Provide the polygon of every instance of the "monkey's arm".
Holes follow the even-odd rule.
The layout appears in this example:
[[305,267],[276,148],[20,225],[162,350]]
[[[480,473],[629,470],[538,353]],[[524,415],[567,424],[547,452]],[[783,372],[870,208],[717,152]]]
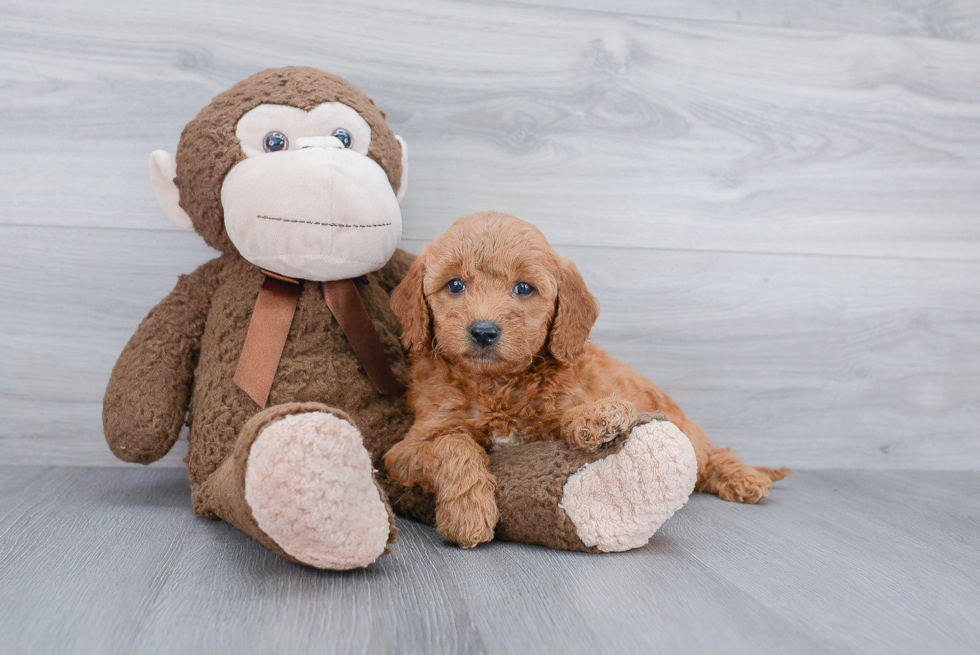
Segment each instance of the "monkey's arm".
[[399,284],[406,274],[416,256],[401,249],[396,249],[395,253],[389,261],[384,267],[373,274],[382,288],[390,294],[393,289]]
[[114,367],[105,393],[103,405],[103,422],[106,439],[112,452],[122,460],[146,464],[157,460],[168,452],[176,440],[184,423],[190,399],[193,377],[211,296],[217,284],[218,272],[222,262],[220,258],[206,263],[189,275],[181,276],[172,292],[149,312],[125,347]]

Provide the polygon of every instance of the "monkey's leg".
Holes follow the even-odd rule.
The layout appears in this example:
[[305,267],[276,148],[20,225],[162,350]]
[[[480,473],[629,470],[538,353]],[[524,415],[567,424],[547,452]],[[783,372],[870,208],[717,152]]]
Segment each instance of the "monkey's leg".
[[498,480],[497,503],[501,513],[495,536],[506,540],[537,544],[559,549],[599,552],[625,551],[645,545],[658,528],[685,503],[693,490],[697,474],[697,462],[691,443],[675,425],[647,414],[639,416],[628,436],[594,452],[577,449],[562,441],[535,442],[491,455],[491,469]]
[[318,403],[291,403],[267,408],[250,419],[243,428],[231,456],[201,485],[196,505],[207,509],[281,555],[295,562],[323,569],[340,570],[366,567],[386,552],[395,535],[394,520],[384,495],[375,481],[372,463],[359,432],[345,413]]

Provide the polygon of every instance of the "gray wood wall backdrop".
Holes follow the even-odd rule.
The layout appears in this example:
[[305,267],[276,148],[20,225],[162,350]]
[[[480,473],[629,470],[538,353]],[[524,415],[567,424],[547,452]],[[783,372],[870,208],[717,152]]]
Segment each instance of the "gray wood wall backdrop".
[[[293,64],[315,65],[348,78],[372,96],[411,147],[410,187],[404,207],[405,247],[416,252],[462,213],[500,209],[538,223],[560,250],[577,261],[604,308],[593,339],[661,383],[715,439],[755,462],[806,467],[980,469],[980,6],[975,0],[868,0],[540,1],[201,2],[197,1],[5,2],[0,3],[0,463],[114,464],[101,435],[101,395],[114,360],[144,314],[169,291],[178,276],[214,255],[194,234],[176,231],[159,212],[147,179],[147,155],[155,148],[174,149],[182,127],[213,95],[261,68]],[[161,464],[180,465],[180,447]]]

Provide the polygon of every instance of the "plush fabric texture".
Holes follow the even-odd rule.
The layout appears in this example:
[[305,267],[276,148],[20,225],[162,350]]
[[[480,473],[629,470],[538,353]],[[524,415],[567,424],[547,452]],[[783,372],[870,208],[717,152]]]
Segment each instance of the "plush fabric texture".
[[354,278],[383,267],[397,247],[402,231],[402,220],[399,206],[384,170],[373,160],[349,149],[310,147],[298,150],[252,157],[235,166],[226,176],[221,194],[227,235],[246,259],[260,267],[288,277],[320,281]]
[[[246,474],[251,456],[251,449],[256,440],[267,429],[290,417],[307,413],[315,413],[323,416],[330,415],[350,425],[350,416],[343,412],[319,403],[308,402],[283,404],[260,411],[245,424],[231,453],[217,470],[198,488],[199,506],[208,508],[200,513],[209,518],[220,518],[230,523],[286,559],[302,564],[311,564],[312,562],[300,559],[286,550],[272,537],[259,527],[251,507],[246,499]],[[388,510],[388,543],[394,542],[396,531],[394,517]],[[322,543],[318,558],[322,561],[330,554]],[[338,552],[351,552],[350,545],[338,546]],[[384,504],[384,495],[378,486],[378,499]],[[329,430],[321,428],[324,438],[330,438]]]
[[385,550],[390,533],[389,512],[374,481],[372,465],[359,432],[348,421],[326,412],[308,412],[287,416],[265,428],[251,446],[245,477],[245,498],[260,529],[295,559],[315,567],[342,570],[365,567],[376,560]]
[[[282,403],[314,401],[349,412],[369,451],[376,456],[408,429],[411,420],[405,399],[381,396],[367,377],[350,345],[322,297],[318,284],[306,282],[303,288],[268,401],[270,407]],[[202,334],[193,390],[194,402],[190,412],[191,436],[187,460],[192,486],[199,484],[224,460],[241,426],[259,408],[234,384],[233,377],[253,306],[264,277],[256,267],[238,258],[223,258],[226,262],[224,281],[211,297],[208,325]],[[360,288],[361,296],[397,379],[404,384],[407,376],[405,356],[398,342],[399,325],[389,306],[388,286],[395,268],[403,267],[412,256],[400,251],[389,265]]]
[[202,337],[207,320],[211,296],[221,283],[221,273],[231,260],[222,258],[204,264],[191,274],[180,276],[175,289],[148,313],[126,345],[114,367],[103,401],[103,426],[109,447],[116,456],[125,461],[147,464],[157,460],[169,451],[184,425]]
[[496,495],[500,516],[494,538],[540,545],[551,548],[587,552],[600,552],[597,548],[585,544],[578,535],[575,525],[560,505],[564,486],[568,478],[586,465],[613,455],[622,448],[624,441],[620,439],[592,452],[579,449],[560,441],[534,442],[515,448],[498,451],[491,455],[491,469],[497,479],[498,486]]
[[394,193],[398,193],[401,176],[401,149],[383,114],[366,95],[342,78],[313,68],[286,67],[259,72],[215,97],[183,130],[176,155],[177,171],[175,182],[180,192],[181,206],[192,219],[195,229],[209,245],[226,254],[236,254],[237,250],[225,231],[220,193],[223,180],[231,168],[245,157],[236,137],[236,123],[245,113],[262,104],[288,105],[309,111],[326,102],[340,102],[355,109],[365,118],[371,129],[371,142],[368,156],[384,169]]
[[[382,397],[372,385],[314,281],[303,283],[265,410],[235,384],[234,377],[250,320],[265,274],[236,251],[225,233],[220,194],[225,174],[245,156],[235,135],[237,120],[250,109],[263,103],[289,104],[305,111],[329,101],[341,101],[356,110],[371,127],[372,139],[368,155],[382,170],[390,185],[389,195],[397,191],[401,175],[401,149],[379,111],[360,91],[336,76],[305,68],[285,68],[261,72],[215,98],[185,129],[175,160],[181,207],[187,212],[197,233],[225,254],[179,279],[175,289],[148,314],[124,349],[113,370],[104,398],[103,421],[108,446],[123,460],[145,464],[157,460],[171,448],[185,422],[190,426],[187,465],[195,511],[205,517],[224,519],[286,558],[329,567],[361,566],[376,549],[383,526],[379,506],[389,518],[385,530],[389,538],[396,532],[382,490],[373,480],[373,466],[380,464],[381,455],[407,430],[412,420],[404,397]],[[303,512],[304,501],[269,492],[287,479],[306,492],[332,470],[347,470],[352,458],[359,458],[360,475],[341,502],[336,489],[305,509],[323,511],[325,499],[370,509],[368,522],[347,521],[347,544],[324,548],[323,531],[303,534],[289,518]],[[400,324],[390,308],[390,293],[404,275],[414,257],[397,250],[358,291],[395,376],[403,385],[407,376],[405,357],[399,340]],[[246,494],[246,478],[252,444],[257,442],[258,481],[251,487],[264,525],[277,536],[273,538],[259,526]],[[335,432],[344,444],[343,456],[327,465],[328,453],[311,433],[329,441]],[[292,467],[268,469],[276,444],[285,453],[293,453]],[[156,161],[158,183],[170,175],[169,162]],[[336,416],[349,428],[325,428],[325,416]],[[316,430],[307,425],[315,419],[289,416],[318,413],[321,426]],[[309,461],[296,464],[296,449],[309,450]],[[281,504],[283,515],[276,520],[275,503]]]
[[[176,289],[145,318],[116,363],[105,395],[103,413],[106,438],[114,454],[127,461],[149,463],[167,454],[186,420],[191,427],[187,463],[195,511],[203,516],[223,518],[283,555],[295,560],[257,527],[244,500],[244,483],[230,486],[210,479],[227,462],[219,477],[236,479],[243,474],[248,449],[242,450],[257,435],[244,432],[245,424],[261,410],[233,381],[253,306],[264,278],[260,270],[239,257],[227,255],[207,263],[178,281]],[[305,282],[269,398],[269,411],[276,412],[291,403],[316,403],[317,410],[348,414],[362,435],[365,448],[377,467],[382,454],[411,426],[411,416],[404,397],[384,397],[375,390],[314,283]],[[386,267],[374,273],[359,292],[397,379],[403,384],[407,377],[405,358],[399,339],[400,326],[389,306],[389,293],[412,261],[412,255],[399,250]],[[237,449],[240,462],[228,460]]]
[[162,150],[157,150],[150,154],[150,171],[151,185],[158,200],[164,215],[176,226],[181,229],[193,229],[193,224],[190,218],[179,205],[179,193],[173,182],[176,175],[176,162],[172,154]]
[[564,486],[561,506],[568,518],[575,526],[577,535],[585,545],[606,552],[619,552],[644,546],[663,523],[685,504],[693,490],[697,476],[697,461],[691,441],[675,426],[666,420],[656,420],[633,428],[622,449],[617,453],[586,465],[568,479]]

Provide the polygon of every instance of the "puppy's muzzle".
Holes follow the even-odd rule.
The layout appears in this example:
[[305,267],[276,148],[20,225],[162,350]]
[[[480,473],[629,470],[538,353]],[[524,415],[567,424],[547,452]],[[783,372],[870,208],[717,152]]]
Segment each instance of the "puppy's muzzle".
[[470,325],[469,332],[471,340],[478,346],[482,348],[486,348],[492,345],[499,339],[501,330],[497,324],[489,321],[476,321]]

